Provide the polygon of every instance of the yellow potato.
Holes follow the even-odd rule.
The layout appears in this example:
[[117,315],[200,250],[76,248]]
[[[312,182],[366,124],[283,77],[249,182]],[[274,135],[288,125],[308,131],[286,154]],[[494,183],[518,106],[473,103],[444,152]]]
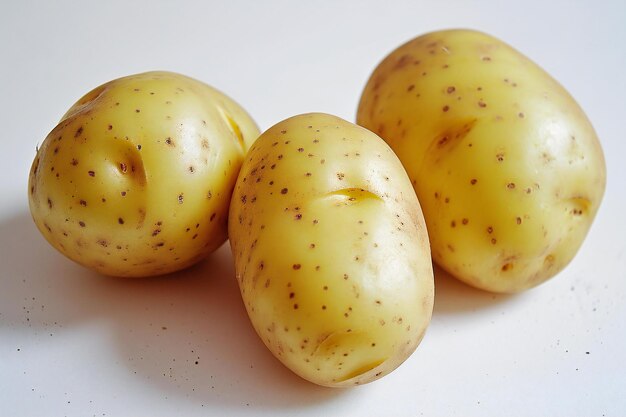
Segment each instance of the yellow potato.
[[220,246],[227,238],[227,216],[230,197],[246,150],[258,135],[258,128],[248,114],[227,96],[201,82],[178,74],[166,72],[149,72],[114,80],[96,88],[73,105],[39,148],[31,169],[29,181],[29,201],[31,213],[37,226],[48,242],[70,259],[104,274],[119,276],[145,276],[172,272],[193,264]]
[[426,34],[396,48],[374,71],[363,93],[358,111],[357,122],[383,137],[400,158],[410,177],[423,209],[430,236],[433,257],[447,272],[476,287],[496,292],[517,292],[534,286],[553,276],[568,264],[581,246],[599,206],[605,187],[606,169],[601,147],[589,120],[568,92],[537,65],[506,44],[486,34],[468,30],[450,30]]
[[261,135],[249,151],[237,181],[230,208],[229,231],[237,276],[243,299],[254,328],[272,353],[295,373],[312,382],[328,386],[348,386],[370,382],[392,371],[413,352],[421,340],[431,317],[433,301],[433,273],[427,234],[420,207],[404,169],[390,148],[372,132],[333,116],[313,113],[293,117],[277,124]]

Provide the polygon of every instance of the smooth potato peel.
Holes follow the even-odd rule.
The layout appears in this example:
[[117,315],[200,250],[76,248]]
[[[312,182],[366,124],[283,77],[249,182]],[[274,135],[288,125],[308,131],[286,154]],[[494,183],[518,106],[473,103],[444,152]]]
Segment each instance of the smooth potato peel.
[[449,30],[426,34],[404,44],[387,56],[375,70],[365,88],[358,108],[357,123],[381,135],[396,152],[408,173],[421,204],[428,228],[434,260],[452,275],[476,287],[495,292],[518,292],[538,285],[556,274],[570,262],[583,242],[598,209],[605,189],[606,169],[602,149],[591,124],[580,107],[563,87],[538,66],[509,46],[486,34],[468,30]]
[[245,305],[255,330],[274,355],[297,374],[310,381],[325,386],[352,386],[369,382],[384,376],[402,363],[417,347],[430,320],[433,300],[432,266],[427,236],[419,204],[401,165],[389,147],[372,133],[336,117],[315,113],[292,117],[269,129],[253,144],[240,173],[230,207],[229,232],[238,280]]
[[34,221],[46,239],[68,258],[104,274],[120,276],[144,276],[162,274],[178,270],[195,263],[220,246],[227,238],[227,216],[231,193],[246,150],[258,135],[258,129],[247,113],[228,97],[204,83],[178,74],[163,72],[150,72],[126,77],[106,83],[88,93],[69,109],[38,150],[29,176],[29,204]]

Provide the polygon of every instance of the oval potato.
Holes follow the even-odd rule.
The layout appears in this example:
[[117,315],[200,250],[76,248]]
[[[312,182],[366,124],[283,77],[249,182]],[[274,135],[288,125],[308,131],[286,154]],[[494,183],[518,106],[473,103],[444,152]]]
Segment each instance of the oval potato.
[[346,386],[365,383],[381,377],[399,366],[416,348],[423,336],[430,319],[433,305],[433,273],[427,234],[420,207],[405,171],[391,149],[376,135],[360,127],[330,115],[314,113],[292,117],[277,124],[261,135],[251,148],[243,165],[232,198],[229,223],[229,233],[240,290],[251,321],[259,336],[275,356],[298,375],[317,384],[329,386]]
[[245,151],[259,132],[254,122],[242,108],[222,93],[197,80],[171,72],[149,72],[117,79],[97,87],[74,104],[43,142],[33,162],[29,179],[29,201],[31,213],[38,228],[49,243],[70,259],[104,274],[119,276],[143,276],[169,273],[193,264],[220,246],[227,239],[227,215],[230,198]]
[[569,263],[583,242],[600,204],[605,187],[606,169],[601,146],[587,117],[566,90],[538,66],[508,45],[486,34],[469,30],[449,30],[425,34],[397,48],[375,69],[364,90],[358,110],[357,123],[380,134],[394,150],[409,174],[423,209],[429,232],[434,260],[451,274],[476,287],[496,292],[516,292],[535,286],[553,276]]

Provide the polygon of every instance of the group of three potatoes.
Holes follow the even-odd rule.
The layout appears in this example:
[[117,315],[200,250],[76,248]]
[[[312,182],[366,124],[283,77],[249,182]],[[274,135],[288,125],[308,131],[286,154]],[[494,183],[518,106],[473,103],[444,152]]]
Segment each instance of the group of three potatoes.
[[175,73],[151,72],[114,80],[91,91],[71,107],[38,150],[29,178],[29,202],[34,221],[47,240],[67,257],[106,275],[146,276],[173,272],[196,262],[219,247],[229,236],[242,298],[255,330],[274,355],[297,374],[319,385],[346,386],[371,382],[398,367],[417,347],[430,320],[433,304],[433,259],[452,275],[474,286],[496,292],[516,292],[535,286],[557,273],[574,257],[592,222],[604,192],[605,166],[602,151],[590,122],[569,94],[543,70],[503,42],[473,30],[448,30],[423,35],[396,49],[377,67],[363,91],[356,124],[322,113],[303,114],[280,122],[261,135],[251,117],[229,97],[200,82]]

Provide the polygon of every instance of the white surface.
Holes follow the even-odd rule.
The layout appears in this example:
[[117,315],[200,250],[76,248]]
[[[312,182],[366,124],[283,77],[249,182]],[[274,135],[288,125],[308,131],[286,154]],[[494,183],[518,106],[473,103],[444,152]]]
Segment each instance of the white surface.
[[[2,127],[0,225],[0,416],[205,416],[209,415],[370,416],[626,416],[626,210],[625,79],[626,3],[620,0],[599,2],[394,1],[284,2],[158,2],[154,1],[74,2],[3,2],[0,13],[0,119]],[[569,267],[550,282],[518,296],[497,296],[475,290],[437,273],[435,310],[430,329],[416,353],[394,373],[373,384],[349,390],[324,389],[300,380],[273,358],[253,332],[240,299],[227,246],[195,268],[169,277],[146,280],[125,280],[100,277],[64,259],[43,240],[32,223],[27,206],[27,175],[35,150],[68,107],[85,92],[108,79],[153,69],[172,70],[193,76],[222,89],[246,107],[264,129],[286,117],[308,111],[325,111],[353,121],[362,86],[377,63],[397,45],[426,31],[452,27],[470,27],[488,32],[511,44],[544,67],[567,88],[587,112],[603,142],[608,166],[608,186],[601,210],[582,249]]]

